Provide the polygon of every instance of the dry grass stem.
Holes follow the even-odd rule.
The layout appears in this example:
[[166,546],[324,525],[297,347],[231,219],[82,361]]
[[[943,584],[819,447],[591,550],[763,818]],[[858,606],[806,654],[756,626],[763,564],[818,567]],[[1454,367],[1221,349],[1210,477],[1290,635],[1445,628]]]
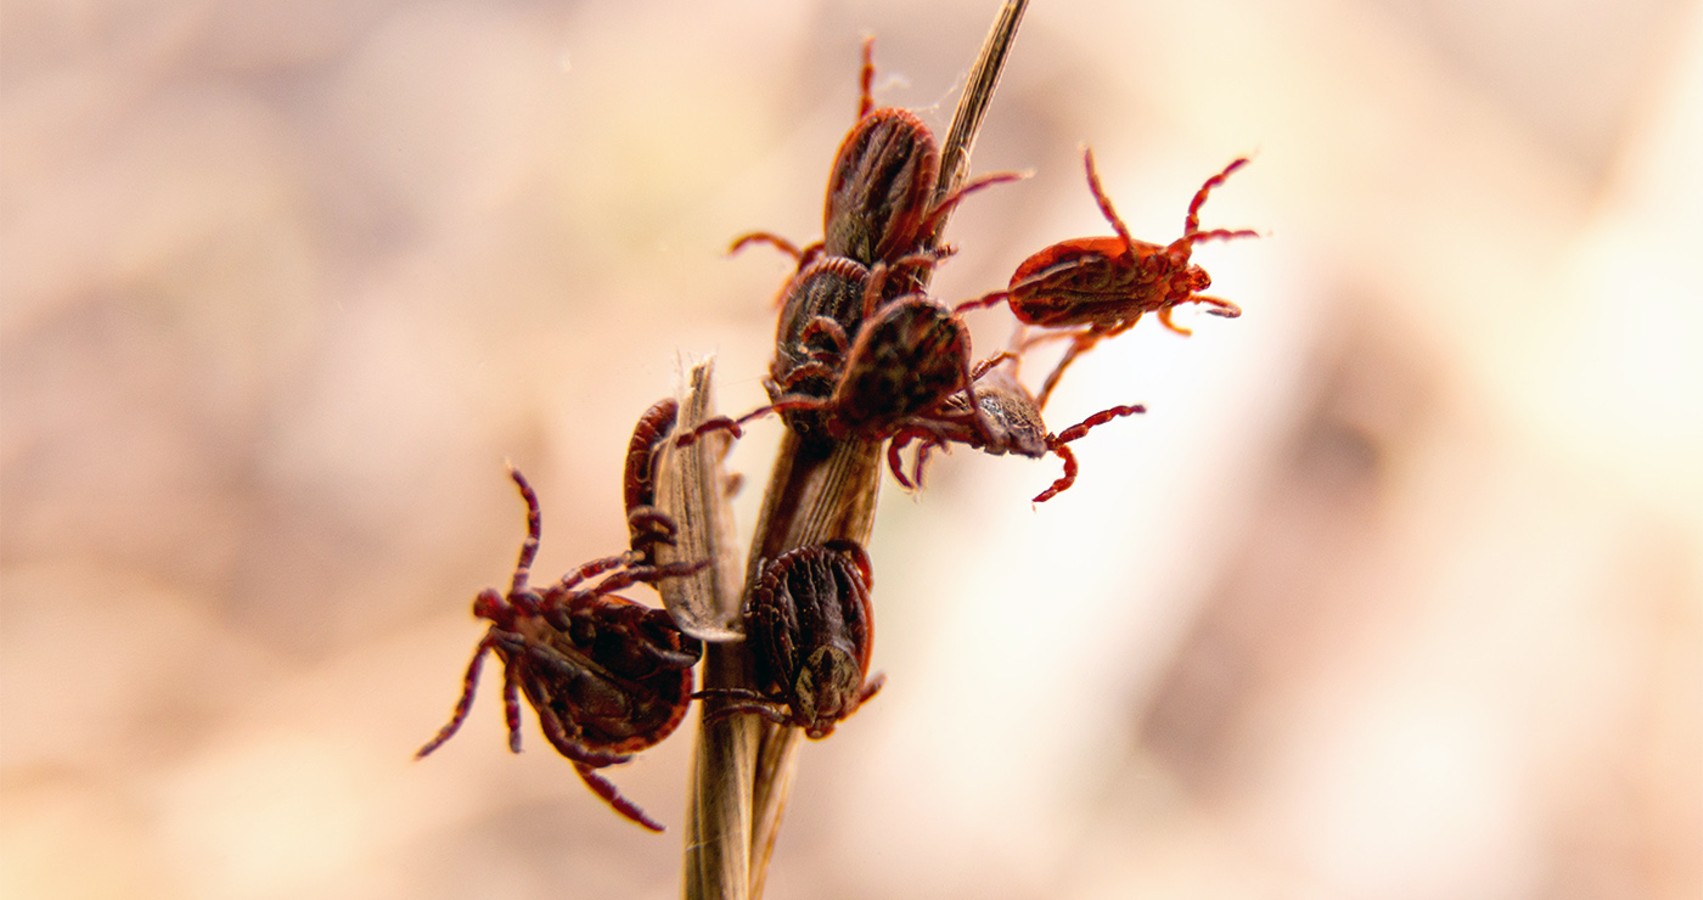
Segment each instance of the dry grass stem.
[[[670,609],[687,616],[681,627],[705,640],[704,685],[744,684],[744,654],[738,630],[740,589],[737,562],[737,539],[726,493],[727,476],[720,462],[728,440],[713,434],[683,449],[664,444],[657,470],[657,504],[678,524],[674,547],[658,547],[660,561],[714,560],[712,567],[694,577],[664,583],[673,591],[663,596]],[[686,825],[685,881],[687,897],[744,898],[749,884],[753,780],[758,742],[758,722],[750,717],[732,717],[700,728],[694,757]],[[682,432],[716,415],[711,386],[713,362],[706,361],[691,369],[676,428]]]
[[[674,546],[660,545],[655,552],[660,563],[712,561],[711,567],[694,575],[664,580],[658,586],[665,605],[682,631],[710,643],[740,640],[738,539],[727,495],[728,477],[721,462],[731,442],[727,434],[713,433],[681,450],[666,442],[660,451],[655,478],[658,507],[678,524]],[[692,367],[676,430],[682,432],[716,415],[711,387],[713,360]]]
[[[760,898],[804,739],[798,728],[770,724],[752,716],[735,716],[700,729],[689,813],[684,892],[687,898]],[[746,585],[761,571],[762,562],[792,549],[841,538],[867,544],[871,535],[882,466],[881,442],[861,440],[842,441],[825,450],[812,450],[788,430],[771,476],[748,562]],[[969,156],[1027,2],[1014,0],[1003,5],[974,66],[942,151],[942,177],[936,200],[962,185],[969,168]],[[704,687],[750,687],[750,660],[742,642],[707,646],[704,673]],[[721,495],[711,491],[699,495],[710,505],[725,503]],[[943,215],[928,243],[936,244],[946,222]],[[679,520],[685,530],[695,511],[687,506]],[[716,708],[714,701],[701,704],[702,711]],[[698,420],[682,416],[682,426]]]

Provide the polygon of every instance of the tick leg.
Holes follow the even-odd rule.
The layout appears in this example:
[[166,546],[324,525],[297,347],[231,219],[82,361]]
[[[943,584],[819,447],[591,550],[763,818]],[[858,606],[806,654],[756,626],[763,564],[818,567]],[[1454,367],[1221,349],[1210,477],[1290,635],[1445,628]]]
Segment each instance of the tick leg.
[[1063,492],[1073,485],[1078,473],[1078,465],[1074,453],[1066,446],[1061,445],[1053,448],[1053,452],[1058,455],[1063,464],[1063,474],[1050,486],[1040,494],[1032,499],[1033,503],[1042,503]]
[[1017,353],[1007,350],[998,352],[988,358],[977,363],[971,372],[972,380],[979,380],[999,365],[1007,361],[1016,360],[1020,362],[1020,358]]
[[772,247],[789,256],[802,266],[807,251],[785,238],[772,232],[758,231],[740,235],[729,245],[728,255],[733,255],[754,244],[764,244]]
[[1020,325],[1011,342],[1010,346],[1017,348],[1016,352],[1020,354],[1027,352],[1035,347],[1049,342],[1076,338],[1081,333],[1077,331],[1060,331],[1046,330],[1029,337],[1027,326]]
[[1064,472],[1050,487],[1032,499],[1034,503],[1045,502],[1072,486],[1080,469],[1073,452],[1065,445],[1082,437],[1095,427],[1118,418],[1146,412],[1143,405],[1127,405],[1109,408],[1096,413],[1056,435],[1048,438],[1049,449],[1062,460]]
[[844,357],[848,350],[850,342],[842,325],[833,318],[826,316],[815,316],[810,319],[800,331],[797,342],[800,347],[807,347],[810,341],[818,336],[825,337],[832,346],[830,350],[811,350],[810,354],[813,361],[831,364]]
[[1069,427],[1051,439],[1049,443],[1055,447],[1072,442],[1082,437],[1094,428],[1118,418],[1147,412],[1141,404],[1115,406],[1098,412],[1078,423]]
[[541,534],[541,514],[539,501],[536,493],[522,473],[511,464],[509,468],[510,477],[515,483],[526,505],[528,528],[511,581],[511,595],[526,590],[530,569],[538,551]]
[[888,277],[894,269],[881,261],[872,266],[868,279],[865,283],[862,301],[862,309],[859,323],[869,320],[881,305]]
[[1105,335],[1090,328],[1076,333],[1071,344],[1063,354],[1053,370],[1047,377],[1037,398],[1037,409],[1044,409],[1049,398],[1065,370],[1080,355],[1093,347]]
[[912,478],[919,491],[923,485],[923,475],[927,460],[929,455],[935,447],[946,447],[945,443],[934,438],[919,445],[916,455]]
[[[799,270],[803,269],[821,253],[823,246],[821,242],[816,242],[801,248],[789,240],[776,234],[768,232],[753,232],[738,236],[729,247],[728,255],[734,255],[750,245],[759,243],[771,246],[792,258]],[[773,306],[778,309],[783,307],[788,296],[789,280],[776,295]]]
[[[896,481],[906,490],[917,490],[923,487],[923,471],[929,453],[936,447],[947,445],[945,440],[938,432],[919,424],[911,424],[899,431],[890,441],[887,454],[889,467]],[[903,471],[901,453],[902,449],[920,437],[921,441],[918,447],[911,476],[907,478]]]
[[1213,229],[1215,230],[1199,231],[1185,235],[1184,239],[1191,245],[1210,240],[1225,240],[1246,237],[1260,237],[1260,232],[1250,229]]
[[474,698],[484,659],[487,653],[493,645],[493,639],[489,635],[479,643],[464,675],[463,689],[456,703],[450,719],[439,731],[436,735],[416,752],[415,758],[419,759],[427,756],[456,734],[468,715]]
[[655,506],[655,476],[659,450],[677,421],[678,402],[671,398],[665,398],[652,405],[641,417],[630,440],[624,468],[623,481],[624,502],[629,526],[629,547],[641,560],[650,561],[655,545],[673,545],[676,528],[674,521]]
[[[802,363],[789,370],[776,386],[782,390],[790,390],[799,383],[808,379],[815,378],[836,382],[841,374],[840,361],[829,358],[817,358],[820,352],[812,351],[812,361]],[[754,416],[740,418],[741,423]],[[793,402],[783,400],[775,402]]]
[[873,62],[873,36],[866,36],[862,44],[862,60],[859,76],[859,103],[857,120],[860,121],[870,113],[874,106],[872,94],[872,86],[875,69]]
[[[539,615],[545,603],[543,596],[538,592],[529,589],[518,593],[512,593],[503,599],[512,611],[508,618]],[[476,599],[475,615],[498,622],[507,620],[493,615],[486,615],[480,607],[485,595]]]
[[1184,236],[1193,235],[1199,230],[1199,211],[1211,191],[1223,184],[1229,175],[1248,163],[1250,159],[1243,157],[1233,161],[1220,172],[1207,180],[1196,193],[1189,206],[1185,221]]
[[1241,308],[1233,302],[1219,298],[1198,294],[1190,296],[1190,302],[1204,304],[1210,307],[1205,311],[1211,314],[1227,318],[1238,318],[1242,313]]
[[705,724],[712,724],[739,714],[754,714],[777,725],[790,725],[791,721],[784,708],[770,701],[745,701],[730,703],[719,708],[705,716]]
[[[871,268],[863,296],[863,310],[860,322],[871,318],[876,310],[891,300],[895,300],[906,292],[919,293],[921,273],[928,272],[941,261],[955,254],[957,249],[947,244],[937,247],[908,254],[890,262],[877,262]],[[900,286],[891,290],[892,297],[888,297],[890,286],[896,283]]]
[[1192,329],[1176,324],[1171,317],[1175,306],[1165,306],[1160,309],[1157,316],[1161,324],[1169,330],[1181,336],[1186,337],[1192,336]]
[[1084,161],[1089,187],[1103,216],[1123,243],[1126,249],[1134,246],[1134,241],[1126,225],[1115,211],[1109,197],[1104,190],[1096,169],[1091,149],[1084,148]]
[[553,627],[566,631],[571,625],[571,607],[581,599],[604,596],[637,583],[653,584],[662,580],[692,575],[710,566],[708,559],[689,563],[679,562],[662,565],[635,565],[624,571],[616,572],[592,587],[575,589],[562,584],[549,589],[530,614],[542,616]]
[[556,716],[540,709],[540,720],[547,737],[555,748],[574,763],[575,769],[589,788],[620,814],[651,830],[661,832],[663,827],[645,814],[641,809],[621,795],[614,785],[594,770],[601,767],[629,762],[633,757],[629,754],[600,753],[586,748],[567,732]]
[[631,563],[633,558],[630,552],[598,559],[585,563],[572,572],[565,576],[548,590],[554,592],[561,592],[572,588],[589,578]]
[[[1204,304],[1208,307],[1205,311],[1213,315],[1226,318],[1238,318],[1242,313],[1241,308],[1233,302],[1219,298],[1194,293],[1185,302]],[[1161,308],[1158,312],[1158,319],[1162,325],[1173,332],[1185,337],[1192,336],[1192,329],[1177,324],[1171,319],[1176,305],[1172,304]]]
[[906,428],[894,435],[889,443],[887,451],[887,461],[890,469],[896,481],[906,490],[914,490],[919,486],[906,477],[903,470],[901,451],[906,446],[914,439],[923,433],[915,429]]
[[952,308],[952,312],[956,315],[969,311],[993,306],[1009,299],[1011,295],[1009,291],[996,291],[978,298],[962,302]]
[[646,505],[633,507],[629,510],[628,519],[631,549],[647,562],[652,560],[654,549],[657,545],[674,546],[677,527],[673,519],[656,507]]
[[693,699],[706,700],[716,699],[725,701],[713,709],[705,709],[702,720],[704,725],[711,725],[744,713],[754,714],[777,725],[789,725],[790,719],[784,705],[768,700],[756,692],[745,688],[706,688],[692,694]]
[[685,577],[701,571],[710,565],[707,559],[688,563],[679,562],[656,566],[636,566],[622,572],[617,572],[585,592],[592,596],[603,596],[637,583],[651,584],[671,578]]
[[925,239],[932,234],[939,224],[964,198],[973,193],[995,185],[1023,180],[1029,177],[1029,173],[1008,171],[983,174],[968,180],[937,203],[922,222],[917,234]]
[[862,579],[866,590],[872,591],[874,587],[872,562],[862,544],[854,540],[839,538],[824,542],[821,546],[838,553],[846,555],[857,568]]
[[631,801],[625,798],[609,780],[599,774],[591,767],[581,764],[576,764],[576,770],[586,785],[616,811],[632,821],[649,830],[659,833],[665,831],[664,826],[650,817],[640,808]]
[[[759,408],[736,419],[720,416],[710,419],[676,440],[676,447],[687,447],[705,434],[716,431],[728,431],[736,438],[742,436],[744,424],[765,415],[796,410],[819,410],[831,407],[831,400],[805,396],[784,397],[769,405]],[[820,366],[824,375],[833,375],[833,369],[816,363],[809,363],[795,369],[793,374],[797,375],[804,370]]]
[[504,667],[504,686],[503,690],[505,723],[508,733],[510,750],[514,753],[521,753],[519,683],[518,666],[509,661]]
[[682,449],[690,446],[706,435],[717,432],[728,432],[732,438],[737,439],[743,436],[743,424],[761,415],[772,411],[771,407],[765,406],[736,420],[726,416],[717,416],[706,420],[691,430],[675,439],[675,446]]

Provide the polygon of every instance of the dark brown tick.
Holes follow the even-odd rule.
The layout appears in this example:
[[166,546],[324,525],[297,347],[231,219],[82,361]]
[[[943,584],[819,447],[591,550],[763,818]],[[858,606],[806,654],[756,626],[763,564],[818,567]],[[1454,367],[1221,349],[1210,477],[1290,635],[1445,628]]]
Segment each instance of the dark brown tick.
[[[571,762],[589,788],[622,815],[653,831],[664,829],[595,770],[630,761],[635,753],[660,741],[673,732],[685,716],[692,689],[692,669],[702,653],[700,642],[681,633],[667,613],[612,594],[621,588],[695,573],[706,564],[637,565],[640,554],[631,552],[587,562],[548,588],[536,590],[529,585],[529,572],[538,549],[542,523],[537,496],[520,471],[510,472],[527,506],[528,530],[507,594],[489,588],[479,593],[472,604],[475,617],[492,622],[466,670],[462,692],[448,723],[415,756],[428,756],[458,731],[469,713],[486,653],[495,652],[504,665],[504,710],[511,751],[521,750],[519,696],[524,693],[551,745]],[[600,575],[604,577],[593,585],[585,582]]]
[[[776,412],[807,441],[883,440],[905,427],[979,428],[980,411],[965,403],[956,412],[946,413],[943,402],[954,393],[965,393],[972,378],[970,333],[963,320],[942,304],[918,292],[883,302],[884,282],[893,267],[878,263],[872,271],[843,257],[822,257],[810,263],[793,285],[781,319],[776,358],[766,385],[773,402],[735,419],[723,416],[711,419],[676,440],[683,447],[713,431],[728,431],[738,436],[748,421]],[[847,321],[856,329],[854,338],[847,335]]]
[[740,713],[756,714],[775,723],[800,727],[812,739],[824,739],[842,721],[877,693],[885,680],[880,674],[867,679],[873,632],[870,598],[873,571],[861,545],[844,539],[791,550],[763,563],[761,573],[749,592],[742,612],[753,659],[756,690],[740,688],[705,689],[696,696],[721,703],[706,716],[706,724]]
[[[869,277],[868,267],[846,257],[819,257],[809,263],[791,281],[779,316],[774,355],[765,384],[773,401],[788,395],[798,398],[827,399],[833,395],[836,378],[834,362],[843,359],[863,320]],[[807,439],[827,437],[823,411],[790,409],[780,413],[788,425]]]
[[1014,272],[1007,289],[957,306],[959,312],[1007,301],[1015,316],[1023,323],[1049,329],[1076,329],[1062,334],[1042,335],[1029,343],[1059,337],[1071,339],[1071,343],[1043,385],[1037,401],[1043,408],[1062,374],[1074,359],[1103,339],[1125,332],[1147,312],[1154,312],[1165,327],[1185,336],[1191,332],[1171,321],[1172,309],[1183,303],[1205,304],[1214,315],[1234,318],[1242,312],[1233,302],[1199,293],[1211,285],[1210,275],[1189,260],[1194,246],[1204,241],[1258,236],[1254,230],[1199,229],[1199,211],[1209,194],[1249,160],[1238,158],[1201,185],[1188,207],[1182,236],[1165,246],[1134,239],[1113,207],[1099,180],[1091,151],[1084,151],[1084,161],[1088,183],[1100,210],[1115,232],[1115,236],[1077,238],[1056,243],[1030,256]]

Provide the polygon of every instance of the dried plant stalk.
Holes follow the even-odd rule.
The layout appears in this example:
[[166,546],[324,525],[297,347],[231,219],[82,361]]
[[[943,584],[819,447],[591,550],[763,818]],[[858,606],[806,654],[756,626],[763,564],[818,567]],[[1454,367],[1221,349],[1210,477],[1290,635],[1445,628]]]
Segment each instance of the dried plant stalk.
[[[655,484],[658,507],[678,524],[673,545],[659,545],[655,553],[660,563],[711,561],[711,567],[689,576],[664,580],[657,586],[667,609],[683,631],[710,644],[742,640],[739,604],[738,542],[725,487],[729,480],[721,462],[732,440],[724,433],[713,433],[681,450],[665,441],[656,464]],[[711,387],[713,360],[693,366],[677,418],[676,433],[681,433],[716,415]]]
[[[684,629],[705,640],[704,684],[743,683],[744,653],[738,628],[740,591],[736,534],[725,488],[728,479],[720,461],[728,441],[721,435],[712,435],[683,449],[665,443],[657,463],[656,488],[658,508],[673,518],[678,527],[674,545],[657,547],[659,562],[712,560],[712,567],[694,577],[671,580],[665,601]],[[732,717],[701,727],[692,770],[685,860],[688,897],[744,898],[748,887],[752,813],[752,777],[757,770],[758,723],[749,717]],[[716,415],[711,387],[713,362],[707,360],[691,370],[676,426],[681,433]]]
[[[689,800],[685,862],[685,897],[692,898],[742,898],[750,897],[753,794],[753,780],[756,773],[761,722],[749,716],[732,716],[708,725],[701,724],[694,758]],[[740,644],[706,644],[704,684],[741,684],[744,654]]]
[[[933,198],[937,203],[958,189],[968,177],[970,156],[1027,5],[1027,0],[1008,0],[1002,7],[985,39],[954,114],[941,154],[941,175]],[[948,218],[943,216],[935,224],[935,232],[927,239],[930,246],[937,245]]]
[[[780,449],[748,569],[751,579],[761,571],[761,562],[792,549],[843,537],[865,545],[870,539],[880,483],[881,443],[857,440],[835,444],[826,454],[810,451],[790,429]],[[800,728],[761,721],[761,741],[753,786],[752,877],[750,897],[761,898],[768,862],[771,857],[797,765],[797,752],[804,742]]]
[[[760,898],[796,766],[802,735],[798,728],[771,724],[752,716],[733,716],[700,729],[690,804],[683,893],[690,898]],[[850,440],[822,450],[809,447],[788,430],[768,486],[747,569],[747,585],[761,570],[761,562],[792,549],[839,538],[867,544],[872,530],[882,462],[879,441]],[[973,69],[942,151],[942,175],[936,201],[962,185],[969,168],[969,155],[1028,0],[1004,2]],[[707,645],[703,679],[705,688],[752,688],[749,655],[742,642]],[[935,244],[946,222],[943,215],[928,243]],[[700,722],[714,701],[701,702]],[[706,502],[721,503],[724,497],[705,495]],[[679,521],[688,522],[694,511],[687,508]],[[683,410],[682,425],[699,420],[687,418]]]

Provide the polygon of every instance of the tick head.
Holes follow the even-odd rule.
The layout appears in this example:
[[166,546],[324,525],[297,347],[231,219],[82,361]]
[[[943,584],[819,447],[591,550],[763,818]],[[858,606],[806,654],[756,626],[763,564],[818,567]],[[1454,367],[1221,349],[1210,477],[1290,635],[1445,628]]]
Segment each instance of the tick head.
[[487,588],[480,592],[473,601],[473,613],[475,617],[488,620],[504,628],[510,628],[515,617],[515,609],[504,597],[493,588]]

